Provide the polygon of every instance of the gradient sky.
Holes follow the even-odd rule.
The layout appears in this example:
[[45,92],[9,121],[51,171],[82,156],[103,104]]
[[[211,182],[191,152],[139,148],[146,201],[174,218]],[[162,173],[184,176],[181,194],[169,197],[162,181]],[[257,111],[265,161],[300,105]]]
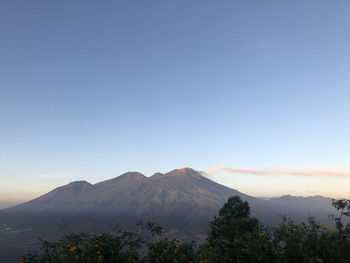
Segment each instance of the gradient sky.
[[[220,165],[247,169],[349,167],[350,145],[350,1],[245,1],[74,1],[23,1],[3,0],[0,4],[0,198],[2,202],[27,200],[73,180],[86,180],[92,183],[114,177],[128,170],[137,170],[148,176],[158,171],[163,172],[186,166],[199,170]],[[261,176],[245,174],[220,173],[212,176],[215,180],[252,195],[267,196],[285,194],[311,195],[320,194],[350,196],[346,186],[350,184],[350,177],[335,177],[272,175]]]

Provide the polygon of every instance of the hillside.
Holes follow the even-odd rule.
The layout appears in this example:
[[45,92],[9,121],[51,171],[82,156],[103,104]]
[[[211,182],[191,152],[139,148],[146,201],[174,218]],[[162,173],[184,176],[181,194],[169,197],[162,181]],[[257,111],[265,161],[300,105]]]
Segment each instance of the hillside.
[[7,250],[0,253],[14,254],[26,247],[30,247],[38,236],[54,239],[64,231],[91,232],[96,232],[109,230],[114,226],[132,227],[141,220],[148,219],[164,227],[170,235],[179,236],[190,239],[205,235],[210,221],[229,197],[237,195],[250,203],[252,216],[259,218],[266,225],[273,225],[279,221],[279,215],[287,213],[292,217],[303,219],[311,212],[318,215],[329,214],[330,209],[328,199],[284,197],[273,199],[268,201],[252,197],[212,181],[190,168],[183,168],[174,170],[165,174],[157,173],[150,177],[146,177],[138,172],[128,172],[115,178],[92,185],[85,181],[77,181],[57,188],[46,194],[28,202],[0,211],[0,224],[3,228],[0,232],[0,247]]

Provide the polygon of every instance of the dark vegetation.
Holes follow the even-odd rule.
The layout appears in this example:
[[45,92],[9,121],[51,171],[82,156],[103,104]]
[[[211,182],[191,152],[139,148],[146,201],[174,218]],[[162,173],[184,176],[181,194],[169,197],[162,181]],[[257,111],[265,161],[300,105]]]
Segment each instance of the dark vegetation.
[[[199,244],[205,243],[209,228],[209,223],[231,196],[238,196],[243,200],[249,202],[251,216],[256,218],[265,226],[274,227],[280,220],[279,215],[287,214],[294,219],[294,224],[302,223],[309,214],[313,215],[316,221],[328,225],[335,225],[335,221],[328,218],[328,214],[336,214],[336,210],[332,207],[331,199],[319,196],[305,197],[284,196],[267,200],[256,198],[219,184],[210,180],[191,168],[175,169],[167,174],[157,173],[150,177],[146,177],[136,172],[129,172],[112,179],[92,185],[83,181],[73,182],[55,189],[42,196],[28,202],[0,211],[0,263],[11,263],[20,261],[24,251],[37,251],[42,244],[38,243],[38,237],[50,241],[55,241],[67,233],[89,233],[98,236],[102,233],[117,234],[111,232],[113,226],[119,226],[131,232],[139,233],[137,223],[141,220],[149,220],[163,227],[165,234],[152,240],[163,239],[167,236],[170,241],[176,238],[186,242],[194,240],[199,243],[194,246],[194,251],[199,251]],[[135,249],[143,258],[146,254],[146,242],[151,240],[143,232],[142,236],[141,249]],[[345,225],[349,217],[343,216],[342,220]]]
[[339,215],[333,217],[335,224],[334,230],[318,222],[312,217],[307,217],[307,223],[296,224],[291,218],[283,216],[281,222],[273,228],[264,228],[258,219],[250,217],[250,210],[248,202],[242,201],[239,196],[229,198],[219,211],[219,215],[210,222],[208,234],[206,241],[200,244],[173,239],[169,239],[163,232],[161,228],[149,222],[141,224],[138,231],[128,231],[117,229],[110,233],[94,234],[67,234],[56,242],[41,240],[42,248],[40,252],[25,252],[22,262],[28,263],[41,262],[46,263],[85,262],[136,262],[163,263],[186,262],[191,263],[238,262],[291,262],[299,263],[308,262],[317,263],[326,262],[333,263],[350,262],[350,223],[344,224],[344,217],[350,217],[350,200],[333,200],[332,205],[339,211]]

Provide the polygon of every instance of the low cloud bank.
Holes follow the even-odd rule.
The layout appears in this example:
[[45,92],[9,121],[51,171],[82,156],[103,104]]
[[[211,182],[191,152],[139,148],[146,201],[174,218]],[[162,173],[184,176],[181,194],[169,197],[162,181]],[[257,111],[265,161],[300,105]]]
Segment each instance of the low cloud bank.
[[243,169],[230,167],[220,166],[214,166],[216,167],[211,167],[201,172],[207,175],[211,175],[220,172],[225,172],[237,174],[242,174],[265,175],[277,175],[279,174],[284,175],[307,176],[331,176],[346,177],[350,177],[350,168],[312,168],[290,169]]

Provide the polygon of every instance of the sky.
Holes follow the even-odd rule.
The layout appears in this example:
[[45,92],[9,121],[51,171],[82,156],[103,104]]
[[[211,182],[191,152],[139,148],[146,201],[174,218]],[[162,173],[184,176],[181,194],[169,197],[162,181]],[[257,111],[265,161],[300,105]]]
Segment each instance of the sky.
[[[3,0],[0,6],[0,203],[13,203],[31,199],[74,180],[84,180],[93,183],[115,177],[127,171],[139,171],[148,176],[156,172],[166,172],[176,168],[191,167],[199,171],[218,166],[249,170],[270,169],[349,169],[350,142],[350,2],[314,0],[272,1],[245,0],[231,1],[89,1],[21,1]],[[289,194],[306,196],[318,194],[349,198],[350,173],[343,175],[310,175],[235,173],[223,169],[207,176],[218,182],[255,196],[274,196]]]

